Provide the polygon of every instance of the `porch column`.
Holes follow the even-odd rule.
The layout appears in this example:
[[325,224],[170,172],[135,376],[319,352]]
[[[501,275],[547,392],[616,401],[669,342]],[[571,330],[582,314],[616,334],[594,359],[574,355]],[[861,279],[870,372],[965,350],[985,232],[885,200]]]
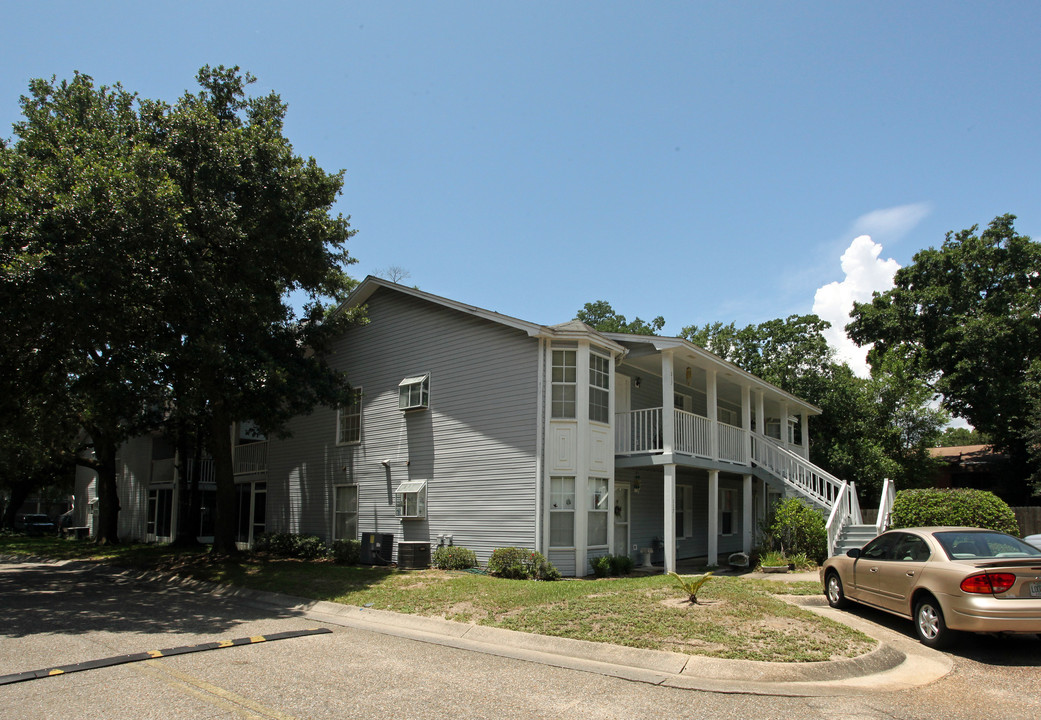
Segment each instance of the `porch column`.
[[804,409],[800,414],[800,424],[802,444],[802,455],[804,459],[809,460],[810,455],[808,419],[809,415]]
[[751,553],[753,542],[753,515],[752,478],[752,474],[745,474],[743,477],[742,498],[743,502],[743,519],[742,523],[743,537],[742,551],[745,553]]
[[676,491],[676,464],[665,464],[664,469],[664,573],[676,572],[676,518],[675,513]]
[[675,386],[673,367],[673,355],[671,351],[664,351],[662,355],[662,436],[663,452],[666,457],[671,457],[675,446],[675,426],[674,397]]
[[765,436],[765,410],[764,393],[761,389],[756,392],[756,432],[761,435]]
[[781,438],[780,438],[782,445],[785,449],[790,449],[788,426],[788,420],[789,408],[787,402],[782,401],[780,404],[780,424]]
[[718,565],[718,522],[719,514],[718,497],[719,493],[718,489],[719,471],[710,470],[708,476],[708,536],[707,565],[712,566]]
[[752,454],[751,417],[750,388],[743,385],[741,389],[741,425],[744,431],[743,440],[743,446],[744,462],[750,465]]
[[710,430],[709,437],[709,454],[711,459],[719,460],[719,440],[717,388],[716,378],[717,373],[715,368],[710,367],[706,369],[706,389],[707,415]]

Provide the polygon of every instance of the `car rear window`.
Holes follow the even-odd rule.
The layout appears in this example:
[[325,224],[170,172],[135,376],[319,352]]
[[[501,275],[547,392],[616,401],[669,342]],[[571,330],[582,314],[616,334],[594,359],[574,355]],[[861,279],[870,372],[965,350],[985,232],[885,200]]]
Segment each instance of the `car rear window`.
[[945,531],[934,533],[937,539],[950,559],[961,560],[1008,558],[1041,557],[1041,551],[1015,537],[996,532]]

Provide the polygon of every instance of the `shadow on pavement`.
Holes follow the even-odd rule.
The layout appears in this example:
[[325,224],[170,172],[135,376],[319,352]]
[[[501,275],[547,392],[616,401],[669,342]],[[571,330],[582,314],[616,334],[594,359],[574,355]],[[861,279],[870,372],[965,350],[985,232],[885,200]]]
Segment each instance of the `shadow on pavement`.
[[276,610],[252,610],[238,601],[185,591],[156,582],[143,582],[103,573],[86,572],[81,568],[36,564],[8,565],[0,574],[0,637],[23,637],[36,634],[76,634],[101,631],[151,633],[222,633],[244,622],[261,618],[297,616],[294,612]]

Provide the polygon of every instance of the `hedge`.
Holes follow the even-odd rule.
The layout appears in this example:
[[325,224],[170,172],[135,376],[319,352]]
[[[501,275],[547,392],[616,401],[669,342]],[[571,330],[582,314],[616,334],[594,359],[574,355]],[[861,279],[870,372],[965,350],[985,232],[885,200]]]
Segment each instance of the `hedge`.
[[935,526],[960,526],[984,528],[1019,536],[1020,530],[1014,512],[1006,503],[989,491],[970,489],[908,489],[897,492],[891,515],[892,528]]

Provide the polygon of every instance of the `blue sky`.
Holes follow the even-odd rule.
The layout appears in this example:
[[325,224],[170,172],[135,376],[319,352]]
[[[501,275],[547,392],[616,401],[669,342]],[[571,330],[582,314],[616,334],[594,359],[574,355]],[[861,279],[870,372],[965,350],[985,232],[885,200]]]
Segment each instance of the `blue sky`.
[[864,297],[921,248],[942,243],[945,234],[1013,211],[1020,232],[1040,237],[1038,119],[1041,115],[1041,3],[874,2],[870,3],[356,2],[41,2],[0,5],[0,134],[8,138],[30,78],[85,72],[106,85],[119,81],[144,96],[172,100],[193,85],[201,64],[239,65],[258,77],[255,92],[277,91],[290,106],[286,131],[298,152],[347,175],[339,207],[359,232],[350,247],[358,277],[397,265],[409,271],[409,284],[455,299],[548,325],[567,320],[586,302],[604,298],[628,318],[666,316],[665,332],[717,320],[742,325],[815,309],[825,315],[852,297]]

